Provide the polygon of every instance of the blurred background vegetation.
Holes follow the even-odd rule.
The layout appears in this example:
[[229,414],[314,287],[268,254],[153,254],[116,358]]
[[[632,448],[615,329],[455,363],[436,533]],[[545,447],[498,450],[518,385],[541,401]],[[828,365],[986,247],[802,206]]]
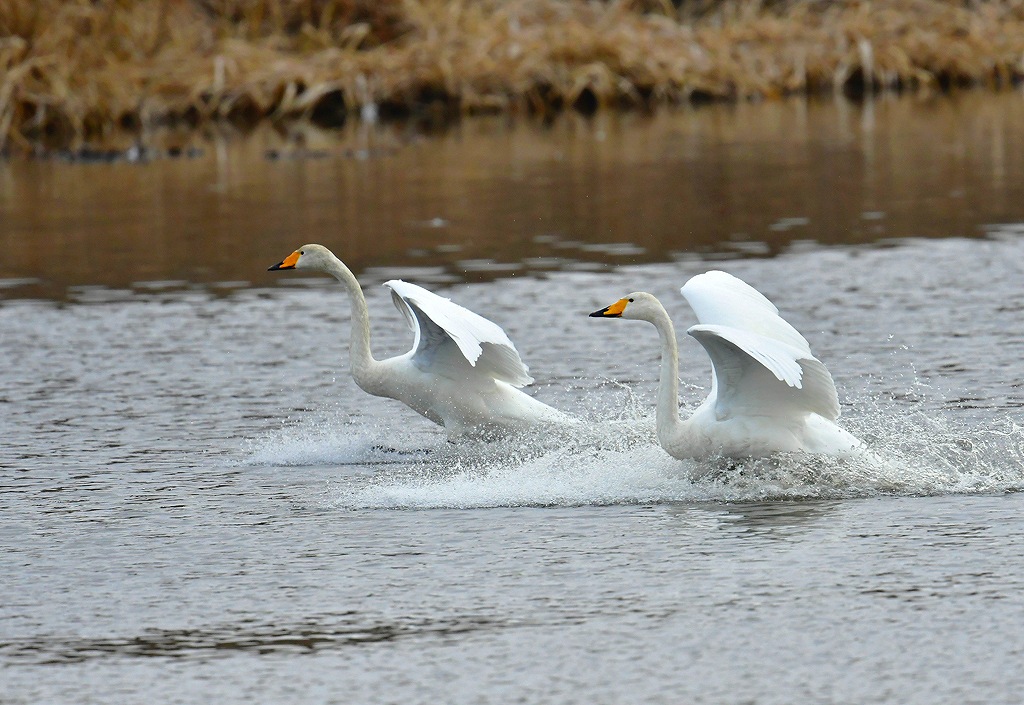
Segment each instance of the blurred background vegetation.
[[171,124],[194,126],[221,119],[245,126],[261,121],[308,120],[331,127],[350,119],[418,115],[445,119],[462,114],[506,111],[546,114],[566,109],[649,108],[662,104],[709,100],[755,100],[832,91],[860,94],[888,90],[937,91],[965,86],[1010,87],[1024,78],[1024,0],[687,0],[131,0],[4,0],[0,5],[0,147],[9,151],[101,141],[115,132]]

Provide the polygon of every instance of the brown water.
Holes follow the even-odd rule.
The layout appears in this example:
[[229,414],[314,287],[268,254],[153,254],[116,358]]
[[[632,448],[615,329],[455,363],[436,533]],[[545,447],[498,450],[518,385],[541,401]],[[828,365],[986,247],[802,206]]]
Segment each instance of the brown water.
[[232,136],[194,143],[204,151],[199,158],[164,159],[145,164],[67,164],[56,160],[0,163],[0,283],[3,296],[62,298],[75,286],[129,287],[137,282],[248,283],[263,285],[276,281],[262,270],[302,243],[318,240],[332,248],[358,273],[368,267],[441,267],[428,274],[440,280],[483,280],[507,274],[671,259],[690,252],[764,256],[784,251],[796,242],[863,243],[902,237],[980,237],[989,224],[1020,221],[1024,194],[1024,96],[970,93],[933,99],[880,99],[861,108],[842,101],[704,107],[654,115],[565,116],[550,126],[498,118],[470,121],[428,138],[400,126],[352,128],[340,134],[313,131]]
[[[421,139],[391,127],[342,138],[308,135],[303,160],[272,134],[208,145],[203,157],[138,165],[1,164],[0,317],[0,703],[511,703],[1017,704],[1024,689],[1024,567],[1019,544],[1024,528],[1024,233],[1022,97],[1015,94],[924,103],[879,101],[870,112],[844,104],[715,107],[655,117],[568,118],[549,127],[474,120],[443,136]],[[654,441],[652,413],[659,352],[654,329],[638,321],[600,321],[586,314],[629,291],[644,288],[661,297],[680,329],[682,405],[690,409],[708,393],[707,354],[681,330],[695,321],[677,289],[688,277],[713,267],[733,272],[770,296],[834,374],[847,426],[885,462],[863,468],[791,461],[713,467],[673,460]],[[448,443],[440,430],[402,405],[362,393],[347,374],[348,305],[335,280],[264,271],[296,245],[320,239],[356,266],[367,285],[395,275],[426,284],[502,324],[537,378],[529,393],[591,421],[569,438],[528,438],[496,444]],[[383,287],[366,286],[377,355],[407,351],[413,338]]]

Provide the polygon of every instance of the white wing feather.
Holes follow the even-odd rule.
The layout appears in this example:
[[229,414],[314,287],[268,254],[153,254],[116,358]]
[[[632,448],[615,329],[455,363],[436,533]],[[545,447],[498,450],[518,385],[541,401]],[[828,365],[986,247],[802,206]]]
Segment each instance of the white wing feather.
[[702,324],[726,326],[758,334],[790,345],[809,355],[811,351],[808,342],[793,326],[779,316],[777,307],[761,293],[735,276],[718,270],[713,270],[691,278],[680,290]]
[[441,357],[437,353],[442,346],[453,342],[465,359],[477,372],[520,388],[534,381],[513,344],[500,326],[465,308],[414,284],[398,280],[391,280],[383,284],[391,289],[394,303],[403,314],[416,336],[413,349],[413,359],[428,367],[433,359]]
[[829,420],[837,420],[840,412],[837,393],[831,376],[823,364],[812,356],[785,343],[752,333],[723,326],[697,325],[687,330],[707,351],[713,366],[713,392],[717,414],[721,419],[741,414],[779,416],[788,413],[815,413]]
[[687,331],[701,343],[711,358],[713,366],[713,390],[718,416],[729,416],[741,409],[746,413],[778,413],[784,410],[796,413],[816,413],[830,420],[838,419],[840,410],[834,381],[825,366],[812,355],[808,342],[795,328],[778,315],[778,309],[758,291],[732,275],[719,271],[712,271],[691,278],[680,290],[701,322]]

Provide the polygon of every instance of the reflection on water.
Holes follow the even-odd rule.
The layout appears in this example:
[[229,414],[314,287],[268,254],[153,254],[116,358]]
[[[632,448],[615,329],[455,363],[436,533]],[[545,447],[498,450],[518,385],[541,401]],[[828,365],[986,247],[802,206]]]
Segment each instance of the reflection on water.
[[970,94],[934,100],[884,98],[863,106],[837,101],[703,107],[646,115],[564,116],[550,126],[501,118],[468,120],[444,134],[425,138],[399,126],[281,135],[270,132],[203,143],[201,157],[163,160],[141,165],[11,161],[0,166],[0,297],[91,298],[93,286],[180,289],[198,282],[225,290],[274,281],[264,270],[298,245],[321,240],[357,270],[417,267],[420,281],[460,281],[633,262],[664,261],[693,251],[741,256],[769,256],[802,241],[853,243],[893,238],[984,235],[987,224],[1020,221],[1024,190],[1024,133],[1015,127],[1024,119],[1021,94]]
[[315,620],[294,624],[268,624],[248,623],[224,626],[218,629],[147,630],[137,635],[118,637],[111,636],[88,638],[27,638],[0,644],[0,655],[7,663],[26,664],[44,664],[79,663],[103,658],[150,657],[204,659],[219,655],[226,656],[241,652],[260,654],[296,654],[329,649],[334,650],[396,640],[453,637],[479,631],[490,631],[526,625],[522,620],[495,620],[479,617],[440,619],[406,619],[391,623],[380,621],[369,616],[350,613],[342,615],[322,614]]
[[735,532],[753,532],[769,538],[786,539],[796,533],[809,530],[816,522],[826,519],[841,503],[833,501],[803,501],[801,502],[768,502],[740,503],[721,505],[720,528]]

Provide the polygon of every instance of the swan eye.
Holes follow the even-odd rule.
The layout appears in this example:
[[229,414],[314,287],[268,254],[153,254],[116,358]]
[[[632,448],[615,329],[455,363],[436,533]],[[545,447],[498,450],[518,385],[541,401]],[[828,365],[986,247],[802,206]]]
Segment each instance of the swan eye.
[[634,302],[634,299],[629,297],[628,302]]
[[303,255],[304,255],[304,250],[300,250],[299,252],[300,256]]

